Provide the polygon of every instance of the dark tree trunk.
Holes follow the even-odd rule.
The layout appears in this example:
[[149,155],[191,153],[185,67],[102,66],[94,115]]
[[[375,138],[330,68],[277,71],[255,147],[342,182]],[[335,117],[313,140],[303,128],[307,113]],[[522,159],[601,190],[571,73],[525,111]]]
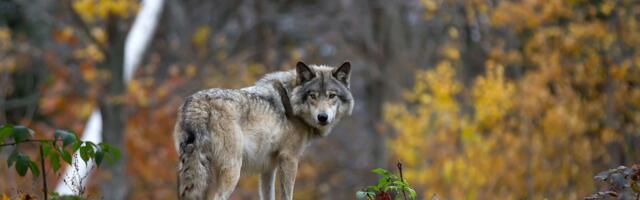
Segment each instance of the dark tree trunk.
[[255,61],[264,65],[267,71],[272,71],[276,69],[274,65],[275,63],[276,52],[272,49],[277,46],[272,22],[274,17],[273,6],[269,3],[271,2],[258,0],[254,2],[256,20],[257,26],[256,24],[255,40],[256,50]]
[[112,145],[120,150],[122,157],[111,165],[109,164],[103,165],[104,173],[100,182],[100,187],[102,195],[102,199],[112,199],[116,200],[125,199],[127,195],[127,178],[125,169],[126,157],[124,141],[124,134],[127,118],[124,109],[123,95],[125,94],[125,84],[123,75],[124,51],[124,47],[126,28],[114,15],[109,15],[107,27],[108,41],[106,60],[100,68],[110,74],[109,79],[103,82],[103,96],[98,100],[103,122],[103,133],[102,131],[103,142]]

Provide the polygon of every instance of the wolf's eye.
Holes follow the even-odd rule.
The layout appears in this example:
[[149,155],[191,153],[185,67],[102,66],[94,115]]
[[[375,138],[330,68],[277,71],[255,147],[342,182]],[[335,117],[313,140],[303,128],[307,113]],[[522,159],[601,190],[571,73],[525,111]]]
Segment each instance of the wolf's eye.
[[336,97],[336,94],[332,93],[330,95],[329,93],[329,98],[332,99]]
[[317,97],[318,96],[314,93],[310,93],[309,96],[311,99],[316,99]]

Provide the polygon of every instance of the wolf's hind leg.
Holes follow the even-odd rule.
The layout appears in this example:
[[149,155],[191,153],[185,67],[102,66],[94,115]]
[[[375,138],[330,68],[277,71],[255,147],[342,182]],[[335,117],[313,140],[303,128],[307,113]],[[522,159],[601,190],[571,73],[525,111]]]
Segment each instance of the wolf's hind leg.
[[242,154],[241,129],[233,124],[234,127],[227,129],[222,127],[217,130],[226,130],[230,132],[218,133],[216,139],[222,143],[218,143],[219,146],[214,150],[218,156],[215,158],[213,172],[215,175],[215,188],[211,190],[214,192],[213,197],[214,200],[227,200],[234,190],[239,180],[241,174],[242,160]]
[[[239,180],[240,176],[240,171],[241,173],[240,167],[235,167],[230,164],[228,165],[224,165],[220,167],[217,174],[217,177],[215,188],[211,190],[214,191],[213,200],[224,200],[228,199],[231,194],[234,190]],[[234,161],[229,160],[233,163]]]

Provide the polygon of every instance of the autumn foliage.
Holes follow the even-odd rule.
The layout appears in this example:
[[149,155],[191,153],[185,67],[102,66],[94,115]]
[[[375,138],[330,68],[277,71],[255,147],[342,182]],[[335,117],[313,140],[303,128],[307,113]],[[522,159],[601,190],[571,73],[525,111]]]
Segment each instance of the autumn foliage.
[[[439,198],[448,199],[580,199],[600,191],[607,192],[608,184],[592,179],[596,173],[640,160],[640,16],[640,3],[632,0],[419,0],[397,1],[380,0],[326,1],[167,1],[156,35],[141,64],[121,95],[105,96],[104,85],[114,78],[103,66],[110,56],[105,51],[111,41],[107,28],[109,21],[126,31],[143,4],[136,0],[35,0],[32,7],[21,1],[0,1],[0,123],[20,124],[34,129],[36,138],[53,138],[54,129],[59,128],[81,133],[94,108],[102,101],[122,103],[125,115],[123,156],[131,199],[175,199],[177,155],[171,134],[178,108],[186,96],[198,90],[215,87],[236,88],[248,85],[267,72],[290,68],[298,59],[317,64],[333,64],[348,60],[353,62],[352,88],[357,105],[352,116],[345,120],[327,137],[310,146],[299,168],[294,199],[354,199],[357,191],[380,179],[369,171],[376,168],[392,168],[398,159],[404,163],[403,175],[419,199]],[[0,162],[0,198],[11,198],[38,193],[39,179],[20,178]],[[242,179],[231,199],[256,199],[256,176]],[[90,178],[88,193],[92,197],[100,197],[99,183],[113,175],[99,169]],[[57,184],[61,174],[49,171],[48,185]],[[37,148],[20,149],[30,156],[37,156]],[[11,151],[0,151],[0,158],[7,158]]]
[[[456,56],[446,56],[448,51],[459,51],[455,49],[444,49],[445,55],[433,69],[417,72],[415,86],[405,92],[405,102],[387,104],[385,111],[387,120],[397,132],[397,136],[389,140],[388,145],[396,158],[406,161],[406,178],[424,193],[420,196],[428,197],[433,193],[453,199],[576,199],[588,195],[595,187],[592,175],[615,163],[623,164],[638,159],[637,141],[630,139],[636,137],[640,121],[638,110],[640,106],[640,55],[638,50],[640,34],[637,21],[639,5],[630,1],[600,1],[594,4],[586,1],[521,1],[517,2],[504,2],[493,8],[479,9],[492,20],[492,27],[510,27],[523,43],[514,46],[494,45],[485,61],[477,65],[484,67],[484,72],[467,86],[460,81],[457,74],[461,66]],[[484,6],[480,1],[471,1],[471,5]],[[503,40],[497,39],[496,44],[504,44]]]

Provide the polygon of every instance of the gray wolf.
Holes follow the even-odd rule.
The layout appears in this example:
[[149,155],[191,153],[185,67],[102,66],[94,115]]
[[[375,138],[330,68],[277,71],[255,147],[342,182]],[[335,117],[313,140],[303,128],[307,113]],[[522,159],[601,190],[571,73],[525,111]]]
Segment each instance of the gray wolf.
[[252,86],[239,89],[211,89],[198,92],[188,97],[180,108],[174,131],[175,144],[179,155],[178,177],[178,199],[227,199],[235,188],[241,174],[258,174],[260,177],[259,198],[275,200],[274,180],[277,173],[280,183],[282,200],[292,200],[295,178],[299,161],[306,146],[315,139],[327,136],[331,130],[343,117],[351,115],[355,103],[349,88],[351,66],[348,61],[338,67],[319,65],[309,65],[299,62],[294,70],[276,72],[265,75]]

